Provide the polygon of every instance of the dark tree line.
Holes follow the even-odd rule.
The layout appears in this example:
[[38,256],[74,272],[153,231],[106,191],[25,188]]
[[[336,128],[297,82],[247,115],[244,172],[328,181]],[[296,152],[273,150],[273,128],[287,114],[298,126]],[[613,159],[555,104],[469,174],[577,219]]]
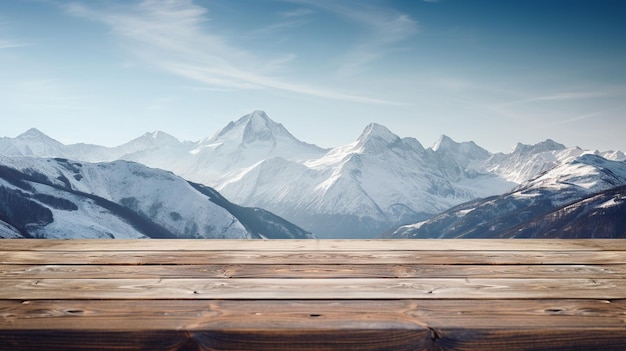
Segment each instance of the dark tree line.
[[28,230],[29,226],[44,226],[53,222],[53,216],[50,209],[29,198],[29,195],[19,190],[0,186],[0,219],[16,228],[23,236],[30,237]]

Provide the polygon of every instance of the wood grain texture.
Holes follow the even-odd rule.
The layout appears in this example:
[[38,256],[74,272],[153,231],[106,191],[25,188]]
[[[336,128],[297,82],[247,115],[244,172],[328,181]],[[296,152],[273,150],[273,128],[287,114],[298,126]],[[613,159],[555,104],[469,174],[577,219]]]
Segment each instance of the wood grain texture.
[[49,251],[0,251],[0,264],[87,264],[160,265],[170,264],[191,265],[224,264],[228,265],[245,264],[278,264],[287,262],[291,264],[321,264],[330,265],[361,264],[365,265],[378,264],[462,265],[481,264],[485,265],[522,264],[528,265],[547,264],[626,264],[626,253],[621,251],[512,251],[430,251],[313,251],[264,251],[260,250],[242,251],[196,251],[175,252],[161,251]]
[[229,331],[215,330],[190,332],[179,330],[169,330],[150,332],[109,332],[98,330],[86,330],[78,332],[74,330],[45,330],[9,332],[0,330],[0,342],[6,350],[38,350],[43,349],[51,351],[92,350],[248,350],[264,351],[289,350],[322,351],[342,350],[351,351],[380,351],[455,350],[475,351],[494,350],[525,351],[581,350],[618,351],[623,350],[626,343],[626,336],[617,329],[591,329],[585,330],[565,328],[548,333],[540,333],[536,330],[464,330],[448,329],[441,331],[432,329],[410,330],[390,328],[383,330],[361,329],[342,331],[332,329],[320,330],[283,330],[278,333],[272,330],[257,330]]
[[626,240],[616,239],[473,239],[431,239],[409,240],[398,239],[384,240],[333,240],[329,239],[317,240],[232,240],[225,239],[199,240],[160,239],[140,240],[102,240],[98,239],[64,240],[21,239],[17,240],[4,240],[0,250],[11,251],[143,251],[243,251],[404,251],[408,250],[413,251],[494,251],[522,250],[543,251],[603,251],[607,250],[616,251],[626,251]]
[[528,350],[572,349],[620,350],[626,341],[624,330],[624,302],[581,300],[519,300],[491,302],[482,301],[474,304],[440,301],[242,301],[150,301],[50,301],[0,302],[0,312],[14,316],[11,328],[0,328],[0,342],[14,350],[25,350],[43,347],[54,350],[81,349],[233,350],[294,350],[483,350],[487,349]]
[[157,240],[134,241],[76,240],[0,240],[0,350],[329,350],[625,350],[626,337],[626,240],[363,240],[259,240]]
[[626,265],[428,265],[406,264],[335,265],[294,265],[284,264],[262,265],[247,264],[217,265],[80,265],[0,265],[0,279],[21,278],[89,279],[94,278],[194,278],[206,279],[211,278],[305,278],[313,279],[318,278],[462,278],[470,277],[477,278],[561,278],[565,276],[572,278],[626,279]]
[[58,300],[0,300],[0,312],[2,329],[20,330],[97,329],[112,331],[138,331],[183,328],[187,330],[199,330],[210,328],[227,330],[276,329],[355,329],[387,329],[391,324],[398,328],[414,329],[418,326],[437,328],[468,328],[497,329],[520,328],[540,330],[557,326],[571,328],[623,328],[626,321],[626,300],[564,299],[533,299],[477,300],[469,302],[462,300],[208,300],[82,300],[62,299]]
[[278,279],[274,278],[260,279],[109,279],[6,279],[0,290],[0,299],[9,299],[17,297],[24,299],[68,298],[73,299],[340,299],[494,299],[517,298],[571,298],[618,299],[625,296],[626,288],[626,281],[611,279],[541,279],[531,278],[525,279],[503,278],[499,279],[473,278],[439,278],[392,279],[357,278],[351,279]]

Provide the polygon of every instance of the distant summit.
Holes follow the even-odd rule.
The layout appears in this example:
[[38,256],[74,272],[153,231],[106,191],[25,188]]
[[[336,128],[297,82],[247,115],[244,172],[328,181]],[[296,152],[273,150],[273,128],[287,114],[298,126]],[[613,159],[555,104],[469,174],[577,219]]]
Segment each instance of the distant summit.
[[454,152],[468,154],[472,154],[478,156],[483,157],[489,154],[489,152],[475,144],[473,141],[463,142],[460,143],[455,141],[451,138],[445,135],[441,135],[439,139],[434,143],[431,149],[436,152]]
[[[458,143],[446,135],[442,135],[433,145],[431,149],[438,155],[440,159],[447,159],[455,162],[459,172],[465,172],[469,169],[473,169],[480,168],[479,162],[480,163],[492,155],[488,151],[477,145],[472,141]],[[452,165],[448,163],[448,167],[452,167]]]
[[25,132],[16,137],[16,139],[21,140],[35,140],[50,139],[48,136],[36,128],[30,128]]
[[[36,128],[32,128],[16,137],[11,145],[14,152],[19,153],[25,156],[52,157],[58,155],[63,152],[64,145],[61,143],[51,138]],[[5,143],[0,142],[0,145]]]
[[393,144],[400,142],[400,137],[391,132],[388,128],[379,124],[371,123],[364,130],[357,140],[357,145],[364,148],[369,149],[378,149],[388,147]]
[[161,131],[155,131],[153,132],[149,132],[117,148],[124,149],[128,152],[132,150],[134,152],[144,150],[147,148],[153,148],[162,147],[170,145],[180,145],[181,143],[178,139],[171,135]]
[[518,143],[512,153],[518,153],[516,154],[525,153],[532,153],[550,151],[557,151],[562,150],[567,148],[565,146],[550,139],[541,142],[533,145],[529,145]]
[[298,140],[285,129],[282,124],[277,123],[270,119],[264,111],[257,110],[240,118],[238,121],[231,122],[213,137],[207,140],[206,143],[216,143],[221,142],[236,143],[241,145],[250,144],[257,142],[266,142],[273,143],[281,140],[302,143]]

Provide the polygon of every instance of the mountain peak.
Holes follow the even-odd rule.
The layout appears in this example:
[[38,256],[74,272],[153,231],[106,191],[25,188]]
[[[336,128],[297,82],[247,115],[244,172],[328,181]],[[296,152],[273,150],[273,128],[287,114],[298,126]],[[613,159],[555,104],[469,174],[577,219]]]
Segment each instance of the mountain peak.
[[127,152],[131,152],[128,150],[138,151],[147,148],[151,149],[157,147],[161,147],[167,145],[176,145],[180,143],[178,139],[164,132],[160,131],[155,131],[151,132],[148,132],[137,138],[121,146],[127,149]]
[[437,141],[435,142],[431,148],[433,151],[444,150],[448,149],[452,147],[458,147],[459,143],[456,142],[452,139],[446,135],[441,135]]
[[179,140],[175,137],[169,134],[162,131],[154,131],[152,132],[148,132],[143,135],[143,138],[148,139],[150,139],[156,141],[168,142],[169,141],[174,141],[178,142]]
[[448,154],[448,156],[456,155],[455,157],[459,163],[464,165],[465,168],[472,160],[483,160],[487,158],[491,155],[488,151],[477,145],[472,141],[458,143],[446,135],[442,135],[438,140],[431,148],[435,153],[442,154]]
[[529,145],[518,143],[512,153],[518,153],[529,152],[534,153],[538,152],[555,151],[566,149],[566,147],[562,144],[558,143],[551,139],[546,139],[546,140],[533,145]]
[[51,138],[36,128],[32,128],[17,136],[14,140],[13,149],[12,153],[22,156],[55,157],[61,157],[63,154],[63,148],[66,146],[56,140]]
[[236,121],[231,122],[213,137],[208,140],[211,142],[223,142],[227,140],[233,141],[242,144],[249,144],[257,142],[274,142],[278,139],[289,139],[298,142],[298,140],[294,137],[284,128],[282,124],[274,122],[264,111],[256,110],[251,113],[246,115]]
[[276,136],[287,132],[281,125],[271,120],[264,111],[257,110],[244,117],[247,119],[243,132],[243,143],[251,143],[257,141],[270,141],[275,140]]
[[382,141],[386,144],[390,144],[398,141],[400,138],[384,126],[376,123],[371,123],[366,126],[364,130],[358,139],[359,143],[364,143],[370,140],[375,140]]
[[47,135],[36,128],[30,128],[25,132],[17,136],[17,139],[25,140],[46,139],[51,139]]
[[261,119],[266,121],[271,120],[265,111],[261,110],[254,110],[253,112],[245,116],[249,116],[250,119]]

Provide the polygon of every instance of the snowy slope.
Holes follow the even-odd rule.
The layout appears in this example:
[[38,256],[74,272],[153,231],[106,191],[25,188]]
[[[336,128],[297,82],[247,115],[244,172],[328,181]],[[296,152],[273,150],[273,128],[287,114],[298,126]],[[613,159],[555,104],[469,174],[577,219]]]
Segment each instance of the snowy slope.
[[626,186],[618,186],[582,199],[540,216],[513,228],[501,235],[505,237],[528,238],[626,238]]
[[[239,216],[213,201],[211,197],[199,191],[191,184],[170,172],[150,168],[134,162],[118,161],[107,163],[86,163],[61,159],[0,157],[0,188],[5,196],[0,198],[0,219],[16,228],[20,235],[53,238],[143,238],[150,237],[173,238],[240,238],[259,237],[259,232],[252,232],[248,223],[240,221]],[[272,233],[264,233],[266,237],[308,237],[302,229],[297,233],[278,230]],[[285,222],[276,216],[263,214],[275,222]],[[249,216],[246,220],[264,221],[258,216]],[[26,213],[37,213],[33,218],[23,218]],[[20,210],[18,206],[25,206],[28,210]]]
[[[585,204],[584,200],[594,195],[609,192],[626,185],[626,162],[611,161],[593,154],[585,154],[556,167],[521,185],[512,192],[499,196],[467,202],[442,213],[426,221],[400,227],[385,234],[388,237],[425,238],[474,238],[543,236],[544,233],[529,231],[527,225],[537,226],[536,220],[562,208],[576,203]],[[563,234],[554,228],[550,230],[552,237]],[[617,236],[623,233],[603,233],[604,236]],[[603,204],[608,207],[611,203],[607,200]],[[582,219],[590,222],[591,218],[582,217]],[[567,222],[561,222],[562,226]]]

